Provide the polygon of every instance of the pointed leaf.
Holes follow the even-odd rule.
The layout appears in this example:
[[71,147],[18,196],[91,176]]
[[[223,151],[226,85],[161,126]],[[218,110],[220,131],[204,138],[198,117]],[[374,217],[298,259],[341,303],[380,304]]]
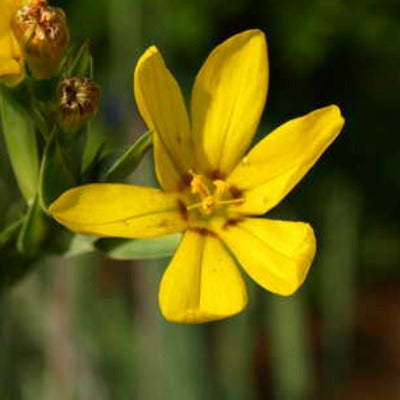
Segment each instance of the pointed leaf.
[[100,239],[95,242],[95,248],[108,257],[114,259],[124,260],[137,259],[148,259],[169,257],[173,254],[180,240],[181,235],[177,234],[157,238],[145,239]]
[[84,182],[91,181],[95,177],[96,173],[96,167],[98,167],[99,161],[102,154],[104,148],[105,138],[105,133],[103,128],[100,124],[92,122],[88,122],[87,130],[82,158],[81,167],[81,175]]
[[55,138],[53,138],[46,146],[42,160],[39,182],[39,197],[41,205],[45,209],[63,192],[76,184],[73,174],[69,169],[62,151]]
[[146,132],[127,150],[119,157],[114,162],[105,172],[103,180],[111,182],[112,181],[119,181],[125,178],[131,174],[137,167],[145,154],[150,147],[152,142],[151,132]]
[[35,131],[33,122],[23,110],[12,98],[3,87],[0,96],[0,112],[2,120],[3,131],[8,152],[13,170],[19,187],[23,195],[27,202],[33,199],[36,192],[39,172],[39,162],[37,145]]
[[72,236],[72,237],[69,243],[68,247],[63,254],[64,257],[70,257],[79,255],[92,252],[96,250],[94,246],[94,241],[95,243],[96,238],[88,236],[76,234]]
[[84,77],[92,78],[93,72],[92,74],[93,68],[93,59],[90,52],[89,42],[87,39],[81,46],[75,56],[75,57],[66,67],[64,74],[67,77],[77,76]]

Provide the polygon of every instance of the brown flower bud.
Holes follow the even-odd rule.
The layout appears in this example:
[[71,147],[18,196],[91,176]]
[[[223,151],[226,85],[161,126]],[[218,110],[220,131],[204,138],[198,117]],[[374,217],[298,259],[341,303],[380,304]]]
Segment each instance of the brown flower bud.
[[62,9],[49,6],[46,0],[30,0],[26,5],[18,10],[15,15],[12,24],[14,32],[24,51],[27,62],[33,75],[37,79],[46,79],[56,75],[59,71],[63,55],[69,44],[69,32],[66,20],[66,15]]
[[99,85],[91,79],[79,77],[73,77],[61,81],[57,90],[57,96],[59,111],[58,120],[59,118],[59,123],[63,130],[67,132],[72,132],[78,129],[89,120],[95,116],[98,110],[98,104],[101,92],[101,89]]

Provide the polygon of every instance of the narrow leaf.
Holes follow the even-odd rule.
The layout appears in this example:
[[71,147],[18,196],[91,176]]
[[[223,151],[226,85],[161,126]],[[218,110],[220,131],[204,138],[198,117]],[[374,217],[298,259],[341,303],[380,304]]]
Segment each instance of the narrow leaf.
[[63,254],[64,257],[71,257],[91,252],[96,251],[93,245],[96,239],[96,238],[83,235],[76,234],[72,236],[72,237],[69,243],[68,247]]
[[0,94],[0,112],[2,120],[3,131],[8,152],[13,170],[20,190],[27,202],[31,201],[36,193],[39,171],[39,160],[34,125],[32,121],[19,105],[8,94],[3,87]]
[[170,256],[174,253],[177,246],[180,240],[180,234],[175,234],[159,238],[143,239],[100,239],[95,242],[95,248],[106,255],[108,257],[121,260],[138,259],[149,259],[162,258]]
[[151,132],[147,132],[144,134],[109,167],[104,174],[103,181],[118,181],[125,178],[131,174],[137,167],[145,154],[150,147],[152,142]]
[[91,181],[96,173],[96,168],[99,162],[102,153],[104,148],[105,136],[104,130],[101,125],[93,122],[89,122],[87,126],[86,140],[82,157],[81,168],[81,175],[84,181]]
[[90,51],[89,42],[87,39],[81,46],[76,54],[74,60],[69,64],[66,67],[64,74],[67,77],[78,76],[92,78],[93,60]]
[[42,160],[39,182],[39,199],[43,209],[47,209],[47,206],[66,190],[75,185],[75,180],[73,174],[69,169],[63,154],[55,138],[53,138],[46,146]]

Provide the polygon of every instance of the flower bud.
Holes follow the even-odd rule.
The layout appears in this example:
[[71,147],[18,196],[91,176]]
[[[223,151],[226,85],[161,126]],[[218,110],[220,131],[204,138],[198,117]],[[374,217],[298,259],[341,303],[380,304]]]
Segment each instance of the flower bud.
[[61,81],[57,90],[57,96],[59,112],[58,117],[59,123],[63,130],[67,132],[72,132],[77,130],[89,120],[95,116],[98,110],[98,104],[101,92],[101,88],[97,83],[90,79],[81,77],[72,77]]
[[26,5],[18,10],[15,15],[12,24],[15,35],[20,43],[33,76],[37,79],[47,79],[57,74],[59,71],[63,55],[69,44],[69,32],[64,11],[62,9],[49,6],[46,0],[30,0]]

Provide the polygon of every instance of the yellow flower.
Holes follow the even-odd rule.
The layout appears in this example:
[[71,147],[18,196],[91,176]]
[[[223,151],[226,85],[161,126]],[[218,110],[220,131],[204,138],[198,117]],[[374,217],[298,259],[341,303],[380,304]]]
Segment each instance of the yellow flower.
[[179,87],[156,48],[151,46],[139,60],[134,73],[134,93],[139,110],[149,129],[154,131],[155,168],[162,190],[123,184],[95,184],[78,187],[67,191],[51,205],[50,210],[56,220],[75,232],[106,237],[147,238],[184,231],[181,242],[160,283],[159,300],[162,313],[167,320],[185,323],[196,323],[220,319],[240,312],[247,303],[246,287],[235,261],[261,286],[279,295],[291,295],[303,283],[315,253],[316,244],[312,228],[306,223],[253,218],[249,216],[264,214],[280,202],[306,173],[340,132],[344,121],[337,106],[329,106],[288,122],[272,132],[245,155],[246,150],[254,136],[265,103],[268,83],[268,63],[265,36],[260,30],[249,30],[232,37],[214,49],[197,75],[192,92],[190,122]]
[[24,61],[21,48],[13,32],[11,25],[12,20],[15,13],[23,4],[23,0],[0,0],[0,83],[5,83],[10,86],[16,85],[23,79],[25,71],[24,70]]

